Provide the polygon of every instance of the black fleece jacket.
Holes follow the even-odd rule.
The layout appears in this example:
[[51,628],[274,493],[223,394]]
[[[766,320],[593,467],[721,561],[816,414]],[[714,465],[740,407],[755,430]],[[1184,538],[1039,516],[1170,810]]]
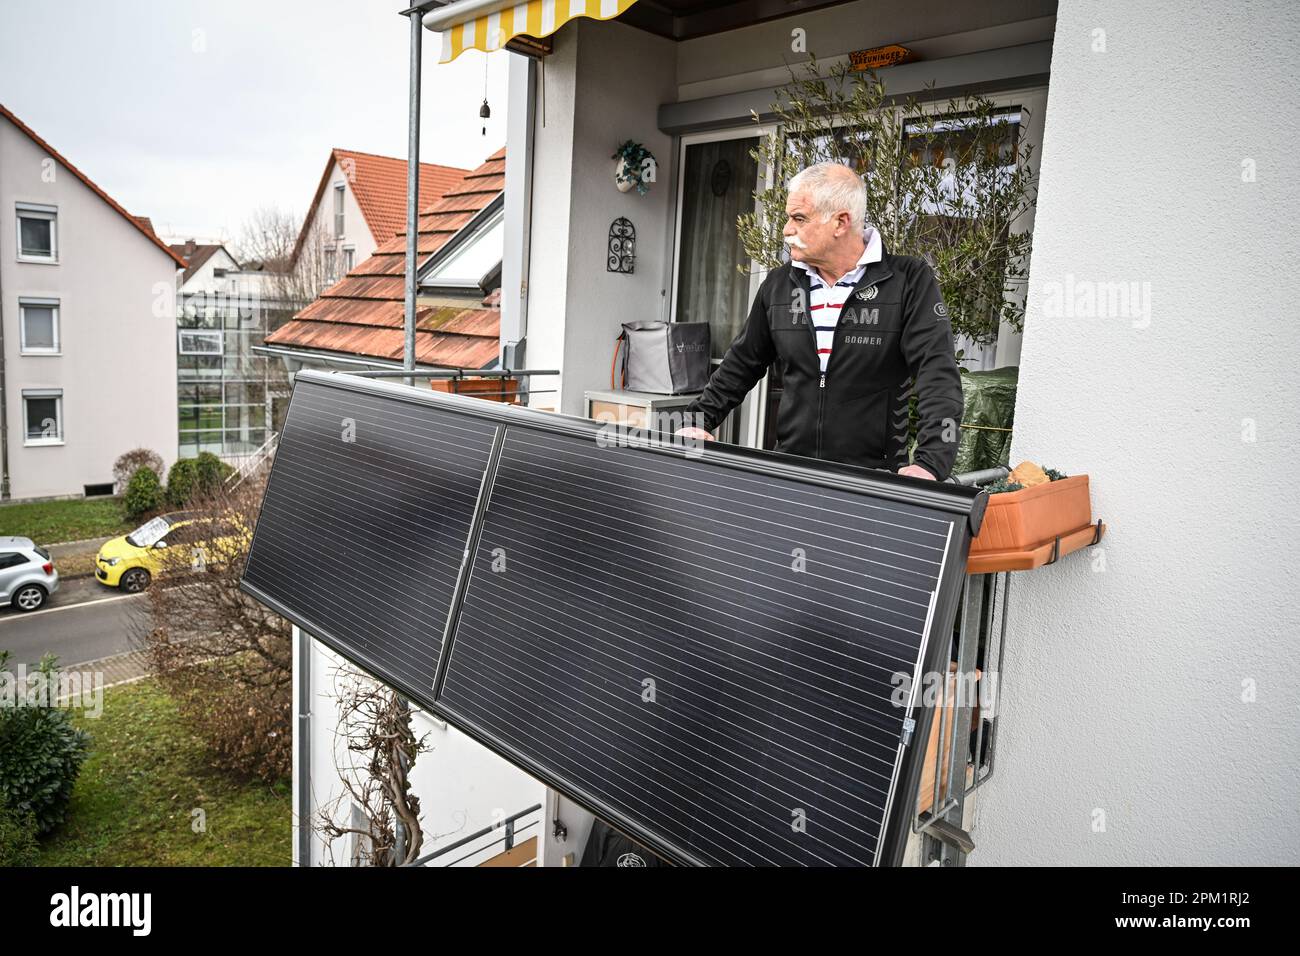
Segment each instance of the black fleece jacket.
[[880,262],[868,264],[841,311],[826,372],[822,373],[808,307],[811,301],[808,273],[787,263],[771,271],[761,286],[744,325],[701,394],[686,410],[700,415],[693,421],[711,431],[740,403],[773,362],[780,363],[783,382],[776,432],[776,451],[896,471],[907,464],[908,398],[914,388],[918,398],[919,428],[914,461],[942,480],[949,476],[956,455],[963,399],[950,322],[933,271],[922,259],[885,253]]

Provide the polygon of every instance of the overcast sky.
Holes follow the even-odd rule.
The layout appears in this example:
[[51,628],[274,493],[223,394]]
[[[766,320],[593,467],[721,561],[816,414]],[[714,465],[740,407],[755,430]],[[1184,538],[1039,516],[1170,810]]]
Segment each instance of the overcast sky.
[[[175,237],[235,238],[250,211],[269,204],[304,213],[333,146],[402,157],[406,155],[409,27],[396,0],[62,0],[0,0],[0,101],[133,214],[150,215],[158,232]],[[439,65],[440,37],[424,31],[422,160],[472,168],[505,143],[507,56],[468,50],[450,64]],[[485,65],[492,116],[483,137],[478,112],[483,97]]]

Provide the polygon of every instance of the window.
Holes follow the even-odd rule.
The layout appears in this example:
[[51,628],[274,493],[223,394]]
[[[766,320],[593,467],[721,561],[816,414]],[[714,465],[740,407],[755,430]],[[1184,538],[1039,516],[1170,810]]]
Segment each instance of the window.
[[30,559],[20,553],[7,552],[5,553],[0,553],[0,570],[6,569],[28,563]]
[[341,184],[334,186],[334,233],[337,238],[341,238],[345,235],[344,226],[344,202],[345,186]]
[[18,257],[19,261],[52,263],[57,261],[57,207],[23,203],[16,204],[17,216]]
[[114,493],[114,482],[83,485],[83,491],[84,497],[91,497],[112,496]]
[[23,354],[58,354],[60,350],[59,335],[59,299],[48,299],[19,298],[20,322],[20,349]]
[[218,331],[179,330],[178,335],[180,355],[220,355],[222,351],[222,333]]
[[324,274],[327,282],[331,283],[337,282],[336,263],[336,256],[334,247],[325,247],[323,254],[323,258]]
[[354,266],[355,252],[354,247],[344,247],[342,256],[343,260],[342,270],[344,274],[350,273]]
[[433,285],[446,284],[475,284],[496,264],[501,263],[504,244],[504,214],[498,212],[465,239],[461,245],[451,252],[431,270],[424,280]]
[[61,415],[62,389],[23,389],[22,396],[24,411],[25,433],[24,445],[50,445],[63,444],[63,437]]

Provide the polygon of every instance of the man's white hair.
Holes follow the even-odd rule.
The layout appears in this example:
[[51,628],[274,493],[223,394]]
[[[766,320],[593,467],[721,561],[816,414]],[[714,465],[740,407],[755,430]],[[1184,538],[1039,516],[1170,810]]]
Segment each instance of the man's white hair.
[[845,171],[853,173],[849,166],[832,162],[821,162],[808,167],[799,172],[789,182],[789,193],[801,190],[808,192],[815,209],[824,223],[839,211],[848,211],[852,224],[860,230],[865,227],[866,204],[866,186],[858,174],[845,175]]

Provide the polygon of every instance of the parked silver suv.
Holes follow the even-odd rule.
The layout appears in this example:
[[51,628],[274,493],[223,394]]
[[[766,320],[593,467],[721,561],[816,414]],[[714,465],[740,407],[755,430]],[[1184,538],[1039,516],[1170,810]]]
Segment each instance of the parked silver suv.
[[30,538],[14,536],[0,536],[0,606],[10,605],[23,612],[35,611],[44,605],[48,597],[58,589],[59,579],[48,550],[35,545]]

